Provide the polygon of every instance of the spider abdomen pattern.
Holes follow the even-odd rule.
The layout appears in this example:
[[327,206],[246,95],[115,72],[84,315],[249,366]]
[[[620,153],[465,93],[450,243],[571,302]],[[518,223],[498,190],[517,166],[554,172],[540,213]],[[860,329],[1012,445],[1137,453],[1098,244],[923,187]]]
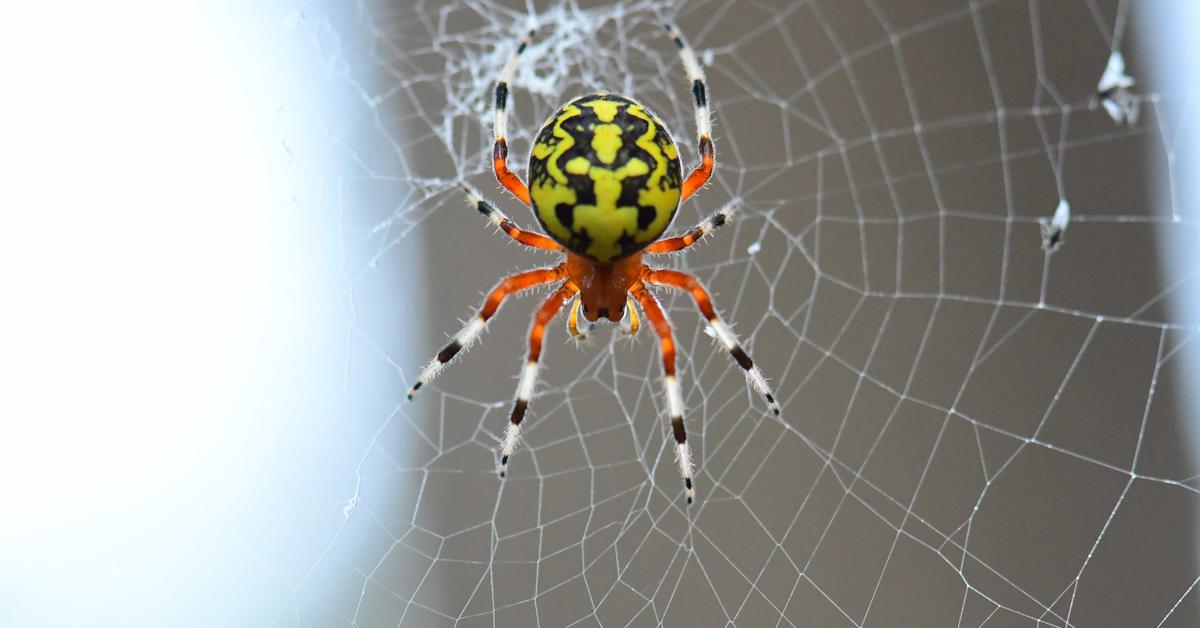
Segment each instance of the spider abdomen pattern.
[[568,250],[599,262],[608,263],[632,255],[658,239],[669,226],[680,203],[682,191],[681,168],[677,146],[661,120],[637,102],[623,96],[600,93],[574,99],[553,115],[541,130],[534,143],[529,164],[529,195],[536,216],[548,233]]

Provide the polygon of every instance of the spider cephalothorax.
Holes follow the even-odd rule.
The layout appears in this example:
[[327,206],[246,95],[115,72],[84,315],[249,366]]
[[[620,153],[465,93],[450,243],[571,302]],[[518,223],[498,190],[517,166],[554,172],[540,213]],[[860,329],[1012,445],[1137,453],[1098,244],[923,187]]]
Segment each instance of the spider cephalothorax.
[[474,190],[465,189],[472,205],[514,239],[527,246],[564,253],[566,259],[555,266],[527,271],[506,278],[491,291],[479,312],[425,368],[409,393],[409,398],[477,337],[508,294],[552,283],[558,286],[535,313],[529,340],[529,352],[520,377],[511,417],[501,444],[500,476],[505,476],[508,461],[519,440],[521,424],[534,391],[546,325],[571,298],[575,300],[567,320],[570,333],[580,338],[579,314],[589,321],[629,319],[628,333],[636,333],[640,325],[636,306],[640,306],[659,338],[667,409],[676,443],[676,460],[689,504],[693,499],[692,463],[683,416],[683,394],[676,378],[674,341],[668,318],[647,286],[666,286],[688,292],[720,341],[744,371],[751,386],[765,397],[774,415],[780,411],[764,377],[717,314],[710,296],[697,279],[679,271],[653,268],[643,263],[643,256],[684,250],[727,221],[733,208],[726,207],[682,235],[661,240],[682,202],[694,194],[712,175],[714,156],[706,83],[694,53],[672,26],[666,25],[689,79],[694,100],[700,162],[683,180],[677,146],[663,123],[643,106],[626,97],[605,93],[585,95],[569,102],[546,122],[533,144],[529,168],[530,187],[508,168],[507,99],[520,56],[534,36],[529,32],[504,67],[495,90],[493,165],[498,181],[519,200],[530,206],[550,237],[523,230]]

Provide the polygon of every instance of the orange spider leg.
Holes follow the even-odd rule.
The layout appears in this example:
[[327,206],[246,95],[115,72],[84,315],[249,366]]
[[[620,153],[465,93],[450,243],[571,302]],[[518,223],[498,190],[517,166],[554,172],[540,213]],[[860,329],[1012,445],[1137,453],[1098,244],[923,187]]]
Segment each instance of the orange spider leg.
[[478,211],[512,238],[521,244],[535,248],[554,251],[562,251],[563,247],[547,236],[534,232],[524,230],[520,228],[500,210],[486,200],[478,193],[469,187],[464,188],[470,202]]
[[451,360],[463,349],[471,345],[481,334],[488,320],[496,313],[503,301],[509,294],[561,280],[566,277],[565,265],[561,264],[551,268],[543,268],[516,274],[503,279],[489,294],[478,314],[430,361],[408,393],[407,397],[410,401],[418,390],[438,375],[445,366]]
[[648,254],[658,254],[678,251],[688,247],[702,239],[706,235],[729,221],[733,212],[733,205],[729,204],[685,233],[681,236],[659,240],[649,245],[644,252]]
[[528,189],[523,181],[514,173],[508,169],[507,162],[508,149],[505,138],[497,138],[494,147],[493,155],[494,169],[497,180],[519,200],[527,206],[531,202]]
[[518,176],[509,170],[507,162],[508,148],[506,139],[507,129],[507,103],[509,91],[509,85],[514,77],[521,55],[532,40],[535,31],[531,31],[522,38],[517,50],[507,60],[495,87],[494,128],[493,167],[498,181],[526,206],[531,203],[528,189]]
[[714,166],[714,149],[711,139],[706,136],[702,136],[699,141],[699,150],[701,157],[701,163],[695,167],[684,182],[682,188],[681,202],[691,196],[708,181],[711,176]]
[[676,378],[675,363],[675,346],[672,335],[671,325],[656,298],[639,283],[629,291],[641,306],[644,314],[653,327],[660,340],[660,351],[663,363],[664,379],[664,388],[667,400],[667,405],[676,445],[676,461],[679,472],[684,481],[687,503],[691,504],[695,498],[692,479],[692,464],[683,417],[683,404],[681,388]]
[[509,424],[505,431],[501,447],[500,477],[505,477],[508,461],[519,441],[520,435],[520,426],[534,392],[545,330],[550,321],[555,317],[567,300],[579,290],[569,281],[549,296],[535,313],[529,339],[529,349],[526,363],[521,373]]
[[715,162],[714,149],[711,137],[711,119],[705,78],[694,51],[686,42],[678,30],[671,24],[664,25],[679,52],[680,58],[690,82],[694,100],[694,109],[698,140],[698,149],[701,160],[683,183],[681,202],[691,196],[711,178]]
[[764,377],[744,350],[731,330],[718,317],[709,294],[697,279],[685,273],[672,270],[654,270],[647,268],[642,278],[648,283],[672,287],[684,290],[690,293],[700,311],[706,318],[719,339],[745,373],[749,384],[766,399],[773,414],[779,417],[780,413],[779,406]]

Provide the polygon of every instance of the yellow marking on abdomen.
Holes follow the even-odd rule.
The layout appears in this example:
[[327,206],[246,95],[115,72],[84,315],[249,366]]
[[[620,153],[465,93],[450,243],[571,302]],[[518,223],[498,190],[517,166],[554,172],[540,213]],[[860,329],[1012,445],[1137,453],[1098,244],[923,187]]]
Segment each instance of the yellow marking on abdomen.
[[602,124],[595,127],[592,138],[591,146],[599,160],[605,164],[612,164],[616,159],[618,153],[623,143],[622,136],[622,130],[617,124]]
[[591,167],[591,162],[584,157],[580,156],[572,159],[565,164],[565,170],[568,174],[577,175],[586,175]]
[[592,181],[596,199],[595,205],[576,205],[574,213],[574,230],[586,229],[591,239],[591,244],[585,253],[603,261],[611,260],[624,253],[618,241],[627,233],[638,235],[637,223],[639,211],[636,206],[619,206],[618,201],[622,191],[622,182],[631,177],[643,176],[650,172],[650,165],[638,158],[632,158],[617,170],[594,166],[587,173]]
[[566,122],[582,113],[578,108],[572,105],[566,105],[553,124],[553,134],[556,140],[556,144],[537,143],[533,149],[533,157],[545,162],[546,171],[550,178],[550,182],[537,182],[530,186],[531,199],[537,209],[539,218],[551,234],[565,242],[571,238],[571,230],[558,219],[554,209],[560,204],[573,205],[577,202],[576,192],[569,185],[567,174],[560,170],[558,163],[560,157],[575,145],[574,137],[563,127]]
[[639,204],[655,208],[656,217],[647,228],[637,232],[637,241],[641,244],[647,244],[654,238],[644,238],[648,233],[656,237],[664,231],[677,210],[681,191],[680,187],[664,185],[670,163],[676,160],[678,154],[675,146],[668,136],[664,147],[656,141],[656,125],[651,115],[639,106],[631,106],[626,110],[629,115],[644,120],[648,123],[647,132],[636,139],[636,144],[653,158],[653,169],[649,174],[646,186],[639,191]]
[[599,119],[603,122],[610,123],[614,121],[616,115],[620,108],[624,106],[624,103],[612,101],[598,100],[582,103],[583,106],[590,107]]

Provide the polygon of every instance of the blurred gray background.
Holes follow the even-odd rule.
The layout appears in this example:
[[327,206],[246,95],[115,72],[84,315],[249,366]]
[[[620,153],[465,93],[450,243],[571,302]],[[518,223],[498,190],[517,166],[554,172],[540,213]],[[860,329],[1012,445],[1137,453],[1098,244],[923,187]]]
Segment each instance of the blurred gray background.
[[[995,0],[624,3],[464,2],[367,2],[340,10],[309,2],[296,13],[296,35],[328,69],[327,85],[347,93],[338,112],[310,105],[301,119],[323,126],[330,139],[312,168],[326,178],[319,206],[337,218],[327,241],[344,256],[345,304],[352,320],[343,397],[368,400],[341,421],[369,426],[358,463],[336,475],[349,498],[335,525],[297,516],[325,533],[320,553],[297,546],[298,587],[279,601],[278,626],[1200,626],[1195,409],[1198,313],[1192,260],[1200,218],[1186,185],[1195,153],[1194,94],[1157,69],[1175,2]],[[570,97],[600,88],[629,93],[657,111],[694,160],[689,93],[677,57],[656,21],[674,18],[704,59],[714,105],[718,166],[714,181],[681,209],[674,227],[682,230],[733,198],[740,204],[738,219],[697,250],[662,261],[700,276],[778,392],[784,415],[773,420],[683,297],[662,294],[675,326],[697,475],[698,502],[684,507],[663,416],[656,345],[648,328],[632,344],[604,326],[578,348],[557,320],[548,334],[542,382],[507,481],[495,477],[496,452],[521,364],[534,297],[509,300],[482,340],[411,404],[402,402],[407,385],[501,275],[554,260],[513,246],[466,206],[454,183],[465,177],[524,226],[537,223],[490,175],[490,83],[533,14],[540,32],[513,87],[512,154],[519,169],[540,122]],[[1113,49],[1123,52],[1145,102],[1136,125],[1118,127],[1093,100],[1097,82]],[[1051,216],[1061,197],[1074,214],[1061,250],[1044,255],[1037,219]]]

